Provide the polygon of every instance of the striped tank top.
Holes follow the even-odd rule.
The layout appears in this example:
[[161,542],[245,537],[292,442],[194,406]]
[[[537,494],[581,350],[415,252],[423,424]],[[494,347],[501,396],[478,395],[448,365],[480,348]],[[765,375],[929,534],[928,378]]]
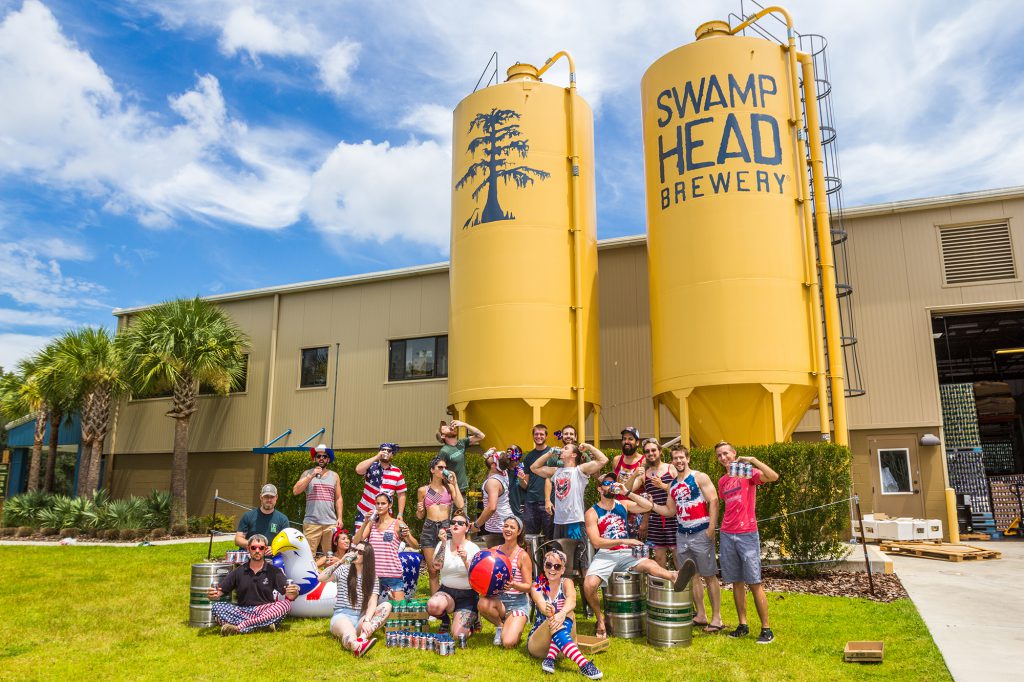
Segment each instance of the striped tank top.
[[677,477],[673,482],[669,492],[676,504],[677,532],[684,534],[693,534],[707,529],[710,523],[707,502],[695,480],[694,474],[691,472],[686,478],[680,481]]
[[491,474],[485,480],[481,489],[483,502],[485,509],[489,503],[489,495],[487,489],[487,483],[492,480],[497,480],[501,487],[501,491],[497,500],[495,511],[485,522],[484,529],[491,533],[501,533],[504,520],[513,514],[510,503],[508,491],[509,481],[507,474]]
[[371,524],[368,541],[373,546],[375,557],[375,571],[378,578],[383,577],[403,577],[403,571],[398,552],[400,542],[398,521],[396,518],[385,530],[379,530],[376,523]]
[[[511,578],[510,583],[521,583],[525,581],[519,563],[521,556],[524,552],[523,548],[517,546],[514,552],[510,555],[509,560],[512,567]],[[509,589],[504,590],[504,594],[511,595],[519,595],[523,593],[510,587]]]
[[[630,464],[625,461],[625,454],[618,459],[613,473],[616,475],[616,481],[621,484],[625,485],[628,480],[644,461],[643,457],[639,456],[633,464]],[[617,495],[616,499],[620,501],[628,499],[628,495]]]

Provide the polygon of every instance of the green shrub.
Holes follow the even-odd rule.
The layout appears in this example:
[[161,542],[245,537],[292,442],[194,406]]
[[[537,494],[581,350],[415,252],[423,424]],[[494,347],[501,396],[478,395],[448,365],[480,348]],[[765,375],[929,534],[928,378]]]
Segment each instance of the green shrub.
[[81,533],[80,529],[73,527],[67,527],[60,530],[59,535],[62,538],[74,537],[78,537]]
[[174,524],[170,529],[170,535],[174,537],[180,537],[185,536],[188,532],[187,526],[182,524]]
[[21,526],[17,528],[15,535],[17,537],[28,537],[34,534],[35,530],[33,527],[27,526]]
[[152,528],[147,536],[151,539],[159,539],[164,537],[168,535],[168,532],[166,528]]
[[0,527],[0,536],[13,536],[17,528],[9,526]]
[[52,495],[41,491],[21,493],[6,500],[3,511],[3,521],[6,526],[30,526],[39,527],[38,514],[50,506]]
[[145,529],[162,528],[167,526],[170,518],[171,496],[169,491],[165,491],[153,490],[148,496],[142,499],[142,504],[144,508],[142,519]]
[[40,534],[44,536],[51,536],[59,534],[59,529],[55,527],[44,526],[39,529]]
[[188,532],[194,534],[203,534],[207,533],[211,530],[222,532],[228,532],[233,531],[236,525],[233,518],[227,515],[218,513],[205,516],[194,516],[188,518]]

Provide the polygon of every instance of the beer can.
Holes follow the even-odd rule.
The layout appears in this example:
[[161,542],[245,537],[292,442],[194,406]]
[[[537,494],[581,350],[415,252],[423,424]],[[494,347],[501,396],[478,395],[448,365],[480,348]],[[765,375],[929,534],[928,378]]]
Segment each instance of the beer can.
[[467,648],[467,635],[464,633],[458,635],[458,648],[463,649]]
[[752,464],[747,463],[745,466],[746,466],[746,471],[748,479],[753,477],[753,472],[754,468]]

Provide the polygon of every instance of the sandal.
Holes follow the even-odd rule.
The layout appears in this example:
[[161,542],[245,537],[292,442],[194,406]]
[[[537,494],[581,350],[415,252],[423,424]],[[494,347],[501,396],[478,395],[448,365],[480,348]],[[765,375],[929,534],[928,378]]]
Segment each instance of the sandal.
[[703,632],[711,634],[716,634],[722,631],[726,627],[725,624],[715,626],[708,624],[703,628]]
[[693,627],[705,628],[709,626],[709,622],[705,621],[703,622],[695,620],[694,619],[692,623]]

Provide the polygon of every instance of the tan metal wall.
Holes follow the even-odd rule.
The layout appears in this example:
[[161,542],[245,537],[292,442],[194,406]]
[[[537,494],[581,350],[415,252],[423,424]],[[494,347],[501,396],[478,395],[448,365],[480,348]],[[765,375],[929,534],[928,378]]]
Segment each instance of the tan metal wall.
[[[1020,245],[1024,243],[1024,199],[1015,199],[859,217],[856,210],[845,220],[849,236],[850,278],[854,287],[854,309],[860,363],[866,395],[848,401],[850,429],[937,426],[942,422],[931,330],[931,308],[943,306],[985,306],[1014,301],[1024,306],[1024,285],[1020,280],[1011,283],[943,286],[937,226],[1009,220],[1019,275],[1022,269]],[[816,430],[816,413],[810,412],[801,423],[800,430]]]

